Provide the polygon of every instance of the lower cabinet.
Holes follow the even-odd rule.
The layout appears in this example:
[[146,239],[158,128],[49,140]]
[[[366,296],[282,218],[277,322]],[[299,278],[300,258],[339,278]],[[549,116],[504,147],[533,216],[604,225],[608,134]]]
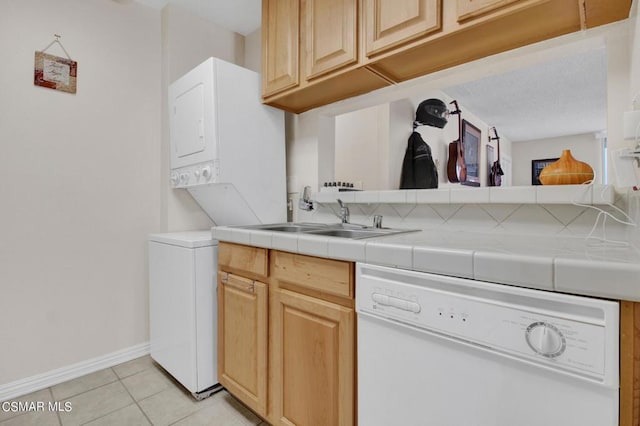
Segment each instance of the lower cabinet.
[[232,394],[272,425],[303,426],[355,426],[355,382],[356,369],[354,293],[354,264],[273,250],[258,250],[253,254],[268,263],[268,268],[246,269],[243,265],[253,265],[246,256],[254,248],[230,243],[219,243],[224,256],[219,256],[218,292],[218,377],[220,382]]
[[354,418],[355,337],[354,332],[355,315],[353,309],[305,295],[286,290],[274,290],[271,294],[270,310],[271,340],[272,396],[274,400],[274,421],[280,425],[354,425]]
[[263,418],[267,416],[267,367],[268,307],[267,284],[224,272],[218,273],[218,376],[220,383]]

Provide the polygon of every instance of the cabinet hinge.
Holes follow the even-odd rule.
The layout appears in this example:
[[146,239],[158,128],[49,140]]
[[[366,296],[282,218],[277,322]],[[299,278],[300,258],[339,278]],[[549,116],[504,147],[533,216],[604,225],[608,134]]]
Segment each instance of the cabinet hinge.
[[248,287],[247,286],[247,290],[253,293],[255,290],[255,281],[252,280]]
[[226,272],[225,271],[222,275],[221,280],[224,283],[228,283],[228,278],[229,274]]

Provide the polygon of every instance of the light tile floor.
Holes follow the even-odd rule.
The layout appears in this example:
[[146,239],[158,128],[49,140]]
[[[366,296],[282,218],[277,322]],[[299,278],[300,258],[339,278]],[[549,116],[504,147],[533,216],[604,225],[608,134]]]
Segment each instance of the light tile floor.
[[[13,411],[10,404],[0,404],[0,426],[57,426],[80,425],[103,426],[171,425],[182,426],[240,426],[267,425],[226,391],[222,391],[202,401],[197,401],[180,385],[148,356],[146,356],[17,398],[12,401],[42,403],[43,409],[24,411]],[[49,402],[59,402],[59,410],[49,410]],[[70,410],[65,412],[65,403],[70,404]]]

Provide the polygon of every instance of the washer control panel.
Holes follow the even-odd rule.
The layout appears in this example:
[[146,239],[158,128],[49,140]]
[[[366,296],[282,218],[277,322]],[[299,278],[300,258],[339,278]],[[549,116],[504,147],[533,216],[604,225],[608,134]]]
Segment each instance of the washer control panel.
[[175,169],[172,170],[170,176],[170,183],[172,188],[186,188],[192,186],[216,182],[219,175],[219,161],[210,161],[207,162]]

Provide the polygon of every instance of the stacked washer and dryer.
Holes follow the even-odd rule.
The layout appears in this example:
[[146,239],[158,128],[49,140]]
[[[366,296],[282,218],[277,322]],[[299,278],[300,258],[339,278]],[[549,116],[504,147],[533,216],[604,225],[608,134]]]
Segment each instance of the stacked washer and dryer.
[[[216,225],[239,225],[280,222],[286,221],[286,193],[284,115],[282,111],[262,104],[260,97],[260,78],[257,73],[216,58],[210,58],[169,86],[170,141],[171,159],[170,185],[177,190],[187,190]],[[149,237],[150,335],[151,357],[183,385],[197,398],[203,398],[220,389],[217,378],[217,302],[216,298],[217,242],[211,238],[210,230],[154,234]]]

